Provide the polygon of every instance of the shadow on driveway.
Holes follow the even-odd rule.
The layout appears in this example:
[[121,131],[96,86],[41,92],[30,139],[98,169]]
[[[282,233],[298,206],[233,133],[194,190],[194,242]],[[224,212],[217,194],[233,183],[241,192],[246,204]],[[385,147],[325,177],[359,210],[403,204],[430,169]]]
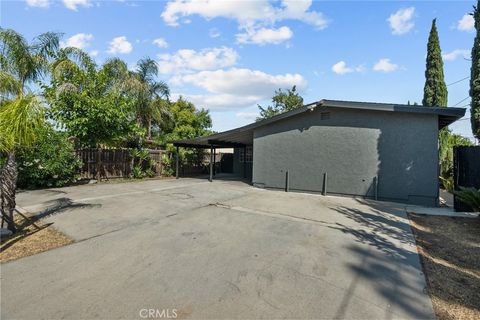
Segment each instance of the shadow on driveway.
[[[353,228],[342,224],[336,223],[327,227],[353,236],[358,243],[370,246],[377,250],[369,250],[368,247],[352,245],[348,247],[349,254],[358,256],[362,263],[348,265],[354,276],[335,318],[342,318],[357,284],[362,280],[366,280],[370,282],[378,293],[395,304],[393,312],[398,308],[405,311],[414,318],[425,319],[432,316],[431,311],[422,301],[417,301],[416,293],[424,291],[425,285],[424,278],[408,218],[402,205],[386,203],[380,205],[367,200],[355,199],[359,204],[368,206],[368,211],[360,209],[341,206],[329,208],[358,223],[358,227]],[[380,255],[378,251],[385,253]]]
[[92,204],[76,203],[69,198],[64,197],[52,200],[43,203],[47,208],[35,214],[35,219],[42,219],[52,215],[59,214],[69,210],[75,209],[94,208],[99,208],[103,205],[99,204]]

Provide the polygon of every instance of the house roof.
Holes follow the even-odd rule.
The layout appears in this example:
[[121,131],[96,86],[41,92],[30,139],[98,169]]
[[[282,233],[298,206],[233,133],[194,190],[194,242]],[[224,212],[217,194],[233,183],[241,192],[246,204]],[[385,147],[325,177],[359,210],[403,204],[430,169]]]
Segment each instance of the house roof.
[[466,109],[450,107],[430,107],[415,105],[380,103],[333,100],[328,100],[324,99],[322,100],[308,104],[294,110],[280,114],[270,118],[256,122],[237,128],[208,136],[191,139],[179,140],[173,142],[174,146],[184,147],[207,148],[212,146],[217,148],[226,147],[241,147],[252,144],[253,139],[253,131],[258,128],[317,108],[341,108],[404,113],[433,114],[438,115],[439,129],[447,126],[464,116]]

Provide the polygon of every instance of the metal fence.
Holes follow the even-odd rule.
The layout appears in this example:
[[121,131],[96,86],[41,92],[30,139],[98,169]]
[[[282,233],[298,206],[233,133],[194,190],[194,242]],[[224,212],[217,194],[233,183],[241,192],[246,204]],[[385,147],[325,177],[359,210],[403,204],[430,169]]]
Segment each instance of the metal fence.
[[[454,147],[454,189],[458,191],[460,186],[468,188],[473,187],[480,190],[480,146],[467,146],[469,147],[460,146],[458,147]],[[454,207],[456,211],[474,211],[469,207],[462,203],[454,195]]]
[[[76,155],[82,162],[82,166],[80,172],[80,178],[85,179],[103,179],[129,177],[131,174],[134,163],[134,159],[131,155],[131,149],[81,149],[76,151]],[[154,164],[154,173],[158,176],[163,174],[162,156],[168,152],[164,150],[149,150],[149,159],[153,160]]]

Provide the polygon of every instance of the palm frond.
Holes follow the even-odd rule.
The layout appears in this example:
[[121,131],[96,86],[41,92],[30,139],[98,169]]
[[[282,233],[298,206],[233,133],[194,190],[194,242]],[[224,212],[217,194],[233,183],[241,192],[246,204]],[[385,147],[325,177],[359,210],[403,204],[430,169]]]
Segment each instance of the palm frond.
[[118,58],[111,58],[113,59],[108,59],[103,65],[101,70],[110,78],[113,79],[121,80],[125,79],[128,75],[129,73],[127,64],[122,60]]
[[152,59],[148,57],[145,57],[137,62],[137,67],[136,71],[143,81],[145,81],[149,82],[154,81],[154,79],[158,74],[158,66],[155,60]]
[[1,61],[3,70],[12,73],[22,81],[27,78],[27,76],[33,64],[31,57],[29,45],[23,36],[11,29],[0,29],[0,50],[2,57]]
[[32,46],[31,46],[34,54],[46,59],[50,58],[55,56],[57,51],[59,50],[59,45],[60,41],[59,40],[63,34],[59,33],[51,32],[47,32],[41,34],[34,39]]
[[0,70],[0,94],[2,97],[17,96],[21,95],[22,91],[22,84],[11,74],[2,70]]
[[460,187],[460,191],[454,191],[454,194],[458,197],[460,201],[472,208],[475,211],[480,211],[480,189]]
[[160,81],[159,82],[155,82],[155,83],[151,85],[151,90],[153,94],[157,96],[166,98],[168,101],[170,94],[170,90],[166,82]]
[[84,51],[78,48],[74,47],[67,47],[59,50],[57,60],[65,60],[67,59],[77,63],[80,69],[90,72],[95,70],[96,66],[95,61]]
[[19,98],[8,103],[0,108],[0,152],[10,152],[18,147],[29,146],[35,143],[38,134],[38,130],[44,126],[45,122],[45,109],[42,102],[35,95],[27,95],[22,98]]
[[35,39],[32,45],[28,44],[24,37],[15,31],[10,29],[0,29],[0,63],[2,70],[9,73],[19,80],[22,86],[28,82],[38,80],[47,71],[48,59],[54,57],[55,53],[58,49],[59,45],[59,38],[58,34],[52,33],[46,33],[42,34]]
[[168,101],[160,98],[156,98],[156,99],[152,101],[149,105],[149,108],[148,113],[154,121],[155,120],[158,124],[163,125],[166,121],[173,120],[173,115],[170,109]]

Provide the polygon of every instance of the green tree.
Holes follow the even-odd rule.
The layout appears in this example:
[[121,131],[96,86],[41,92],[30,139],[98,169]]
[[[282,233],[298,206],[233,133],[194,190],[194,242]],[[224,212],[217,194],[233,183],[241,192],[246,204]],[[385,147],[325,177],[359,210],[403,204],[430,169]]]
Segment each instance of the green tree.
[[478,1],[476,6],[474,6],[473,17],[474,17],[476,34],[473,45],[471,55],[472,64],[471,68],[470,87],[470,91],[471,103],[470,107],[471,117],[471,122],[472,132],[475,137],[480,140],[480,1]]
[[106,61],[99,69],[89,56],[81,50],[73,48],[61,49],[55,62],[51,64],[51,81],[49,85],[44,86],[45,94],[51,106],[51,117],[77,139],[77,143],[81,146],[92,147],[121,144],[128,136],[140,134],[135,122],[134,105],[136,101],[125,86],[130,78],[130,73],[125,62],[115,58]]
[[30,146],[35,142],[38,136],[38,132],[45,124],[44,108],[41,99],[30,91],[27,86],[40,79],[47,72],[49,59],[54,56],[59,46],[59,35],[54,33],[46,33],[39,35],[30,45],[24,37],[13,30],[7,29],[0,29],[0,94],[1,98],[0,105],[0,154],[6,155],[6,163],[2,170],[0,188],[0,208],[2,216],[7,221],[8,227],[11,231],[15,231],[14,215],[16,190],[18,175],[16,153],[18,149]]
[[212,121],[208,110],[202,109],[198,110],[193,103],[185,100],[181,96],[178,100],[170,105],[170,111],[172,115],[172,120],[169,127],[166,128],[169,141],[173,140],[188,139],[206,135],[211,133],[210,129],[212,125]]
[[259,105],[260,115],[256,120],[259,121],[265,119],[270,118],[281,113],[290,111],[303,106],[303,99],[298,93],[295,86],[293,86],[292,89],[288,89],[285,93],[281,88],[275,91],[275,94],[272,98],[273,105],[265,108]]
[[135,106],[137,121],[138,125],[146,129],[146,135],[148,140],[152,140],[152,130],[153,122],[159,126],[164,124],[165,120],[171,117],[169,110],[168,98],[170,93],[168,85],[162,81],[157,81],[156,78],[158,75],[158,67],[156,62],[152,59],[147,57],[138,61],[136,70],[133,74],[130,83],[137,98]]
[[430,107],[435,106],[446,107],[448,100],[448,94],[446,85],[444,80],[443,63],[439,39],[436,24],[436,19],[433,19],[430,34],[428,39],[426,64],[424,94],[422,104]]
[[[208,110],[202,109],[198,110],[193,104],[180,97],[177,101],[171,104],[170,111],[172,115],[172,119],[169,124],[165,129],[168,133],[164,136],[166,142],[177,140],[194,138],[211,134],[212,121]],[[203,158],[204,152],[200,149],[196,150],[186,149],[181,149],[180,159],[185,162],[199,164]],[[171,151],[175,149],[172,144],[167,144],[167,149]]]

